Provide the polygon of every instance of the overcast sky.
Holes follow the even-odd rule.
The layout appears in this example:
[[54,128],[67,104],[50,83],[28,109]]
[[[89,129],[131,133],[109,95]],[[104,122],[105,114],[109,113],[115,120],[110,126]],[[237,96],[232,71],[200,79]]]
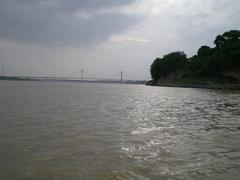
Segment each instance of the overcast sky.
[[195,54],[201,45],[206,45],[213,46],[213,41],[216,35],[232,29],[240,29],[240,0],[0,0],[0,63],[5,65],[5,75],[61,76],[80,76],[81,69],[84,69],[85,75],[112,78],[120,78],[120,71],[124,71],[124,79],[150,79],[149,69],[151,64],[156,57],[160,57],[167,53],[178,50],[185,51],[189,57]]

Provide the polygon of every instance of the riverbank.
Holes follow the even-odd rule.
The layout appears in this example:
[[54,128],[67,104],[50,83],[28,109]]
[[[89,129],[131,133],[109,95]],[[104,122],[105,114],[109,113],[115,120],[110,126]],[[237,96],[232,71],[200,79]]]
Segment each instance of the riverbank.
[[106,79],[93,79],[89,78],[83,79],[76,77],[41,77],[23,76],[0,76],[0,81],[38,81],[63,82],[76,82],[95,83],[103,83],[120,84],[146,84],[146,81],[144,80],[126,80],[120,81],[122,80]]
[[211,89],[228,90],[240,90],[240,83],[218,83],[210,81],[206,82],[185,82],[179,81],[173,82],[161,81],[155,82],[151,80],[146,83],[146,85],[151,86],[171,87],[175,87],[190,88],[198,88]]

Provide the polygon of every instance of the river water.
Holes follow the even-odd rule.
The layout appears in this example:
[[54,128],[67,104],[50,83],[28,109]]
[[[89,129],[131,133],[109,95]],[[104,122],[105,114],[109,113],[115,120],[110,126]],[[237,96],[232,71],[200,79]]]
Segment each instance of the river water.
[[150,87],[142,85],[101,84],[91,83],[51,82],[26,82],[0,81],[0,179],[28,180],[32,179],[41,180],[49,179],[112,180],[199,180],[207,179],[212,180],[239,180],[240,174],[240,93],[202,89],[180,88]]

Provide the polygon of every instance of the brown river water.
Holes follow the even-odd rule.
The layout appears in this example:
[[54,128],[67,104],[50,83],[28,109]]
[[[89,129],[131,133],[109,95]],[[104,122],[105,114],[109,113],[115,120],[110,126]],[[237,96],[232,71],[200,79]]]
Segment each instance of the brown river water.
[[60,82],[32,82],[0,81],[0,180],[53,180],[63,179],[98,180],[197,180],[238,180],[240,176],[240,92],[234,92],[202,89],[155,87],[140,85],[82,83]]

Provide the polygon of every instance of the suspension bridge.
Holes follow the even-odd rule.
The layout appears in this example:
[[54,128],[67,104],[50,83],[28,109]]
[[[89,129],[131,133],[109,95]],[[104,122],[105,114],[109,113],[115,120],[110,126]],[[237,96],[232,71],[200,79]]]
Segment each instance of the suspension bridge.
[[[38,81],[63,81],[82,82],[95,82],[114,83],[132,83],[136,84],[145,83],[142,81],[131,80],[127,79],[126,73],[122,71],[116,72],[108,75],[108,77],[98,76],[100,75],[93,74],[83,69],[77,71],[72,73],[65,76],[55,76],[57,77],[49,76],[7,76],[5,75],[4,66],[2,66],[2,72],[0,78],[0,80],[19,80]],[[107,78],[110,77],[112,78]]]
[[[83,69],[80,70],[82,71],[77,71],[71,74],[70,77],[71,78],[84,81],[90,81],[88,80],[97,81],[109,81],[124,82],[123,75],[123,71],[122,71],[108,75],[108,77],[105,77],[94,74],[87,71]],[[80,73],[80,78],[79,76]],[[110,77],[112,78],[107,78]]]

